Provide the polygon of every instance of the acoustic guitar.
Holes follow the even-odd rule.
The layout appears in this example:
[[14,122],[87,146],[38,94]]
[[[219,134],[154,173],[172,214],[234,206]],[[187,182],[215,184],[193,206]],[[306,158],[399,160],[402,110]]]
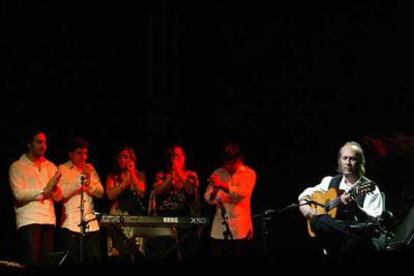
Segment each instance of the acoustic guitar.
[[[337,214],[338,208],[342,203],[341,198],[342,192],[335,188],[331,188],[326,192],[319,192],[321,191],[314,192],[310,200],[308,201],[311,208],[315,210],[316,215],[321,215],[326,214],[334,218],[335,218]],[[348,192],[351,196],[351,197],[355,202],[357,197],[367,194],[375,190],[376,184],[371,181],[367,181],[353,186]],[[311,237],[317,237],[311,226],[310,220],[308,218],[307,222],[308,232]]]

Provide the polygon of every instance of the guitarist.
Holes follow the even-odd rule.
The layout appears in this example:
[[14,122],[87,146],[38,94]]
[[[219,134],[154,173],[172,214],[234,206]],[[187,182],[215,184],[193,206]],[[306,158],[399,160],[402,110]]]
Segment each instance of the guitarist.
[[[339,175],[333,177],[329,176],[323,178],[320,184],[306,189],[299,195],[300,211],[307,218],[314,235],[322,244],[324,248],[333,254],[351,250],[367,250],[374,249],[371,239],[372,229],[370,224],[361,222],[375,221],[381,215],[383,208],[383,202],[379,188],[364,176],[365,172],[365,159],[363,151],[361,147],[358,143],[352,141],[344,144],[340,149],[338,153],[338,169]],[[337,215],[333,217],[326,213],[318,213],[314,204],[308,204],[313,198],[314,194],[325,193],[334,189],[339,191],[336,201]],[[362,185],[370,182],[372,186],[368,193],[351,196],[351,190],[358,185]]]

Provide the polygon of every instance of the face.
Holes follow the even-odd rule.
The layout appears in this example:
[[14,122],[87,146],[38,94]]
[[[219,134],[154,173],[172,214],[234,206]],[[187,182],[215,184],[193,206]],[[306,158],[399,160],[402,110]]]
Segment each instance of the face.
[[132,161],[133,163],[133,160],[130,153],[127,149],[123,150],[118,154],[118,164],[121,170],[129,169],[128,168],[129,165]]
[[29,150],[31,154],[35,157],[40,157],[44,156],[47,149],[47,142],[46,135],[43,133],[38,133],[38,134],[34,136],[32,141],[29,145]]
[[357,151],[354,146],[344,146],[341,150],[341,152],[340,157],[338,161],[340,170],[343,175],[348,176],[353,175],[357,175],[358,171],[357,167],[358,165]]
[[225,162],[223,168],[224,166],[224,168],[228,173],[232,175],[233,174],[237,171],[238,167],[242,164],[241,163],[240,161],[233,161],[231,162]]
[[176,147],[173,149],[172,164],[176,166],[176,167],[183,168],[185,164],[185,158],[186,160],[185,154],[182,148],[180,147]]
[[80,166],[84,165],[86,163],[88,156],[88,149],[86,148],[78,148],[74,150],[76,151],[70,152],[69,151],[69,155],[70,159],[75,165]]

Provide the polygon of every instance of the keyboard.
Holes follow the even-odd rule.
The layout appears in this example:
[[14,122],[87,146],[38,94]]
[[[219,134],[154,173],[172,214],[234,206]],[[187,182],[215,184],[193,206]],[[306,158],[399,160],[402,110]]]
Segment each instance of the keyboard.
[[194,225],[199,225],[204,226],[209,224],[208,218],[204,217],[176,217],[154,216],[140,216],[118,215],[102,215],[100,220],[100,224],[104,226],[113,224],[123,226],[129,226],[134,227],[138,226],[145,227],[145,226],[152,227],[152,226],[165,227],[177,226],[178,227],[190,227]]

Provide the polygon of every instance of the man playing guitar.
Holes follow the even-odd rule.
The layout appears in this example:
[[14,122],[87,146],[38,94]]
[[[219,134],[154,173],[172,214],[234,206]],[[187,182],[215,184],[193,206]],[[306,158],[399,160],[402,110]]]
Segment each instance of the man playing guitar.
[[382,212],[383,208],[383,203],[381,194],[377,185],[364,176],[365,172],[365,159],[363,151],[360,145],[355,142],[347,142],[340,149],[338,153],[338,171],[340,174],[334,177],[330,176],[323,178],[320,184],[306,189],[299,195],[300,211],[308,219],[308,230],[310,235],[321,241],[325,249],[332,253],[351,250],[367,250],[374,249],[371,239],[372,230],[371,225],[365,222],[375,222]]

